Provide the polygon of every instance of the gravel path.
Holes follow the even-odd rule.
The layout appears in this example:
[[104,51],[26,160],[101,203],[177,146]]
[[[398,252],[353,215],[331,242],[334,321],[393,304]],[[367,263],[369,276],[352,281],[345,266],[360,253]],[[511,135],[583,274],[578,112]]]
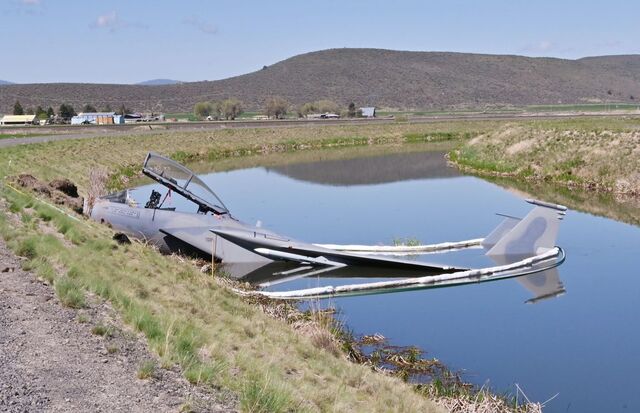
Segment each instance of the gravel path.
[[[0,412],[52,412],[83,411],[108,412],[115,411],[134,412],[205,411],[209,412],[234,411],[234,397],[224,396],[215,390],[189,384],[176,369],[168,370],[157,368],[153,378],[145,380],[137,379],[138,368],[143,361],[156,359],[149,353],[143,340],[124,326],[109,305],[94,297],[88,297],[89,307],[78,311],[62,307],[50,286],[36,279],[34,275],[20,269],[20,260],[8,250],[4,241],[0,237]],[[111,326],[112,333],[104,336],[92,334],[91,329],[98,324]]]

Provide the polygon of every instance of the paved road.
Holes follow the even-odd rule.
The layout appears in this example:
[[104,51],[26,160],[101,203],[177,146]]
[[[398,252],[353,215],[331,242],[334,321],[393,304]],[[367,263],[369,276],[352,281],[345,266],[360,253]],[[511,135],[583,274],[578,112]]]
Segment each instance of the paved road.
[[[21,138],[0,139],[0,149],[20,145],[71,139],[86,139],[104,137],[124,137],[134,135],[154,134],[170,131],[202,131],[229,128],[283,128],[312,126],[347,125],[387,124],[396,122],[393,118],[384,118],[371,119],[283,120],[255,121],[184,122],[156,124],[135,124],[104,126],[40,126],[15,128],[4,128],[12,131],[43,133],[45,135]],[[540,120],[574,118],[612,117],[631,116],[640,118],[639,114],[584,114],[566,113],[550,114],[478,114],[456,115],[428,116],[411,118],[407,123],[415,124],[454,121],[515,120],[535,119]],[[0,134],[4,129],[0,127]]]

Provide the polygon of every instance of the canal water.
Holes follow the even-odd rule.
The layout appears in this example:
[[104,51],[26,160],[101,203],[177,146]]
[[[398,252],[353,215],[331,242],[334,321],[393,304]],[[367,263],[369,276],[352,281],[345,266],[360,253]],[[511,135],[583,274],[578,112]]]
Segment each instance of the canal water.
[[[487,384],[495,391],[515,392],[516,382],[531,400],[542,402],[555,396],[544,410],[548,412],[640,412],[640,393],[635,379],[640,369],[640,227],[570,210],[562,222],[557,243],[567,252],[567,260],[545,281],[534,277],[439,289],[332,299],[330,303],[339,310],[339,318],[357,334],[382,334],[394,345],[416,345],[463,375],[464,379],[480,385]],[[418,240],[423,244],[485,237],[502,220],[495,212],[523,217],[531,208],[522,195],[476,177],[465,176],[446,165],[442,152],[409,152],[361,157],[355,159],[313,160],[280,166],[256,167],[200,175],[224,201],[234,216],[248,223],[260,222],[264,227],[300,240],[317,243],[390,244],[399,240]],[[429,255],[426,260],[461,266],[481,267],[493,264],[478,250],[462,253]],[[272,287],[276,289],[291,289],[369,281],[365,279],[338,279],[312,277]],[[139,188],[137,198],[146,199],[153,185]],[[171,200],[180,208],[180,200]]]

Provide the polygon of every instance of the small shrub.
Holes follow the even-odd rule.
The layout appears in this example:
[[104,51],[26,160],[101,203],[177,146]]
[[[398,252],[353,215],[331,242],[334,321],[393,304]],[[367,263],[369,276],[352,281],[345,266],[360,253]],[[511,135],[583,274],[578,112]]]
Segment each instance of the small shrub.
[[80,287],[72,280],[66,277],[56,280],[54,286],[58,297],[63,305],[72,308],[83,308],[85,305],[85,298],[84,293]]
[[109,345],[107,348],[108,355],[109,354],[114,354],[118,352],[119,350],[119,348],[115,345]]
[[223,367],[221,364],[206,364],[196,363],[185,370],[184,375],[185,377],[190,383],[198,385],[201,384],[214,384],[217,377],[222,373]]
[[267,378],[266,380],[249,380],[242,388],[240,392],[240,404],[242,411],[254,413],[275,413],[289,411],[291,400],[290,396],[284,389],[272,386]]
[[154,374],[156,370],[156,366],[155,362],[151,360],[147,360],[142,363],[141,364],[138,368],[137,373],[137,377],[140,379],[148,379],[154,376]]
[[77,267],[76,266],[72,266],[67,272],[67,276],[70,278],[75,279],[80,278],[80,277],[82,274],[81,270]]
[[29,237],[31,238],[25,238],[19,241],[17,247],[16,251],[15,251],[17,255],[31,259],[37,257],[37,239]]
[[38,210],[38,217],[43,220],[43,221],[48,222],[52,220],[54,216],[53,212],[50,209],[46,208],[42,208]]
[[94,335],[105,336],[112,336],[113,332],[113,329],[109,326],[107,326],[103,324],[97,324],[93,327],[92,327],[91,331]]

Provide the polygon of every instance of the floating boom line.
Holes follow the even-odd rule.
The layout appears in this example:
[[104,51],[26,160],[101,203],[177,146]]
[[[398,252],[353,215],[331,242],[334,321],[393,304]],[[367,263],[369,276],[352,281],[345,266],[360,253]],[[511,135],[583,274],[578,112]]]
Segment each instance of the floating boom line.
[[555,247],[545,252],[510,264],[478,269],[474,269],[449,273],[414,278],[337,286],[327,286],[288,291],[249,291],[234,289],[236,293],[246,296],[261,296],[273,299],[293,300],[298,299],[327,298],[339,296],[348,296],[381,293],[391,291],[421,289],[443,287],[466,284],[485,282],[521,276],[546,270],[560,265],[565,260],[565,254],[561,247]]
[[387,245],[357,245],[325,244],[314,244],[316,246],[337,251],[371,254],[397,254],[404,255],[434,253],[453,250],[481,247],[484,238],[473,239],[454,242],[446,242],[435,244],[410,246],[402,245],[393,246]]

